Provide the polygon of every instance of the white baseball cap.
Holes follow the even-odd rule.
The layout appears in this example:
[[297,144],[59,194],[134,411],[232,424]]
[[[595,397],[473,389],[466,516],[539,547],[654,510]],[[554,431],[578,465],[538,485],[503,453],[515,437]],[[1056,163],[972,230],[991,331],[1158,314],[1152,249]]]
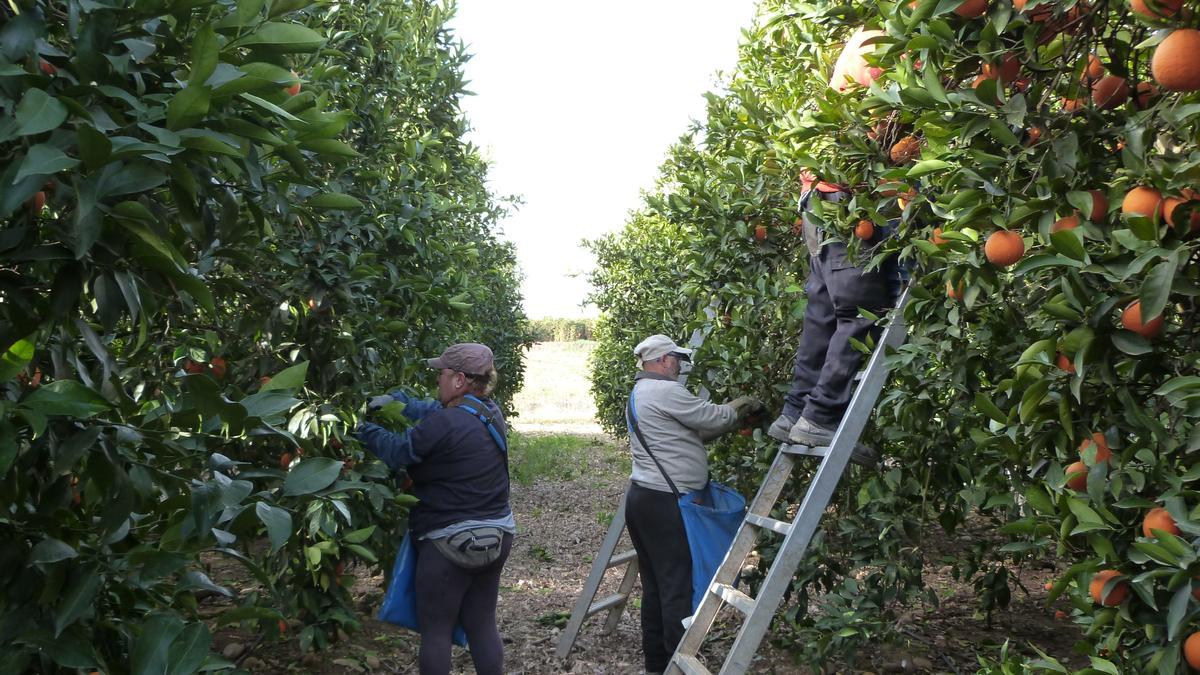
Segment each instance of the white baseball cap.
[[685,357],[685,360],[690,360],[693,350],[679,346],[667,336],[661,334],[657,334],[649,337],[638,344],[633,350],[638,359],[638,365],[640,369],[645,361],[651,361],[668,354],[675,353]]

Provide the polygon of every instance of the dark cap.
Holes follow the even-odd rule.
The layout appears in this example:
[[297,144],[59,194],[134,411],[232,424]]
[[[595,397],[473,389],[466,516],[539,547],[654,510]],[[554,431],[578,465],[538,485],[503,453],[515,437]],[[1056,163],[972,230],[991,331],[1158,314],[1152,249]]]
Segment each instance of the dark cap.
[[439,357],[427,359],[428,366],[436,369],[446,368],[473,375],[480,375],[487,374],[493,367],[493,354],[490,348],[485,345],[477,343],[460,343],[448,347]]

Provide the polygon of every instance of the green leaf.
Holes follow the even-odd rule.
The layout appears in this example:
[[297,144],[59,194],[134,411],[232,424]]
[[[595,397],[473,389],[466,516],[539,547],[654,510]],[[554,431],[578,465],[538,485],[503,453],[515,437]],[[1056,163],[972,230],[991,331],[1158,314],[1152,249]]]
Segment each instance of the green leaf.
[[134,641],[130,656],[131,675],[162,675],[170,669],[169,651],[172,644],[183,629],[183,621],[176,614],[163,612],[151,615],[142,625],[140,632]]
[[168,668],[165,675],[190,675],[198,671],[208,656],[212,643],[212,637],[206,625],[201,622],[193,622],[188,624],[172,643],[168,652],[167,658]]
[[283,389],[294,390],[303,388],[305,383],[307,370],[309,364],[308,360],[300,363],[283,370],[271,377],[269,381],[260,388],[260,391],[283,390]]
[[260,501],[256,506],[256,514],[266,527],[271,544],[272,552],[277,551],[284,545],[290,536],[292,528],[292,519],[290,513],[284,509],[272,506]]
[[369,539],[376,530],[376,526],[374,525],[354,531],[348,533],[341,538],[343,542],[356,544],[361,543]]
[[69,157],[59,149],[48,144],[39,144],[30,148],[13,182],[19,181],[28,176],[50,175],[73,168],[79,164],[79,160]]
[[302,461],[290,472],[285,480],[283,488],[283,495],[290,496],[314,493],[327,487],[335,481],[341,472],[343,462],[324,457],[316,457]]
[[982,392],[977,392],[975,396],[975,404],[977,409],[993,420],[1001,424],[1007,424],[1007,416]]
[[203,85],[190,85],[174,95],[168,105],[166,117],[167,128],[174,131],[193,126],[205,118],[209,110],[211,94],[211,88]]
[[304,121],[276,105],[257,96],[247,93],[241,93],[240,97],[261,107],[285,119],[296,122],[302,122]]
[[54,538],[46,538],[33,547],[30,555],[29,564],[46,564],[77,557],[78,553],[66,543]]
[[361,154],[346,143],[333,139],[313,139],[300,142],[300,148],[316,152],[320,155],[335,157],[357,157]]
[[1168,640],[1172,642],[1176,639],[1187,615],[1187,611],[1192,597],[1190,584],[1184,584],[1176,590],[1170,602],[1167,618]]
[[104,165],[108,160],[111,154],[111,143],[105,134],[91,126],[83,125],[78,128],[76,133],[80,157],[86,166],[92,169],[96,169]]
[[205,84],[216,68],[219,58],[219,43],[218,38],[211,24],[205,24],[197,33],[193,40],[191,52],[192,64],[188,81],[189,87]]
[[[1069,508],[1079,521],[1080,525],[1073,533],[1098,529],[1109,529],[1099,514],[1085,503],[1078,499],[1071,497],[1067,498]],[[1081,530],[1085,525],[1087,529]]]
[[1058,252],[1072,259],[1079,261],[1084,261],[1087,256],[1080,236],[1075,229],[1067,229],[1052,233],[1050,236],[1052,247]]
[[18,136],[25,136],[42,133],[58,128],[68,116],[68,110],[63,104],[40,89],[32,88],[26,91],[16,109],[16,119],[18,127],[16,132]]
[[274,22],[265,22],[255,31],[226,45],[225,50],[235,46],[241,48],[256,46],[283,53],[315,52],[325,43],[326,38],[308,27],[298,24]]
[[359,200],[349,195],[338,193],[320,193],[309,198],[305,203],[309,207],[321,209],[330,209],[351,210],[362,209],[363,205]]
[[55,637],[60,636],[65,628],[73,623],[86,612],[92,608],[93,600],[102,580],[97,566],[91,565],[77,569],[73,574],[70,585],[64,593],[58,605],[55,615]]
[[1141,355],[1152,352],[1153,348],[1148,341],[1139,335],[1126,330],[1121,330],[1111,334],[1111,338],[1113,345],[1123,353],[1133,356]]
[[24,369],[32,359],[35,351],[34,333],[25,338],[21,339],[10,345],[3,355],[0,355],[0,383],[9,381]]
[[81,418],[87,418],[109,409],[110,405],[100,394],[76,381],[68,380],[59,380],[39,388],[21,401],[20,406],[33,410],[42,415],[49,416],[58,415]]
[[932,159],[920,161],[907,172],[906,176],[910,178],[920,177],[928,174],[948,168],[951,164],[942,160]]
[[1155,266],[1145,278],[1139,291],[1141,318],[1143,323],[1147,323],[1160,316],[1167,303],[1179,264],[1179,257],[1177,251]]
[[16,430],[11,422],[5,419],[0,419],[0,478],[2,478],[7,474],[16,458],[18,451]]

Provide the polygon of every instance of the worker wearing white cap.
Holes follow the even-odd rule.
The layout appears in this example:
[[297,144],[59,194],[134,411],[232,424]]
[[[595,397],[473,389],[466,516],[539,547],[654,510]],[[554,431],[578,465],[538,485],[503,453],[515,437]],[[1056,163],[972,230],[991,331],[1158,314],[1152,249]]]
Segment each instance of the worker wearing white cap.
[[[677,379],[683,365],[691,361],[692,350],[680,346],[663,334],[647,337],[633,349],[639,366],[630,400],[632,470],[631,485],[626,498],[626,523],[637,554],[643,591],[641,619],[645,672],[662,673],[683,634],[682,620],[692,613],[691,555],[675,492],[688,493],[704,487],[709,480],[705,443],[735,428],[742,416],[763,406],[758,400],[743,396],[721,406],[692,395]],[[648,453],[632,427],[635,420],[641,436],[650,447]]]

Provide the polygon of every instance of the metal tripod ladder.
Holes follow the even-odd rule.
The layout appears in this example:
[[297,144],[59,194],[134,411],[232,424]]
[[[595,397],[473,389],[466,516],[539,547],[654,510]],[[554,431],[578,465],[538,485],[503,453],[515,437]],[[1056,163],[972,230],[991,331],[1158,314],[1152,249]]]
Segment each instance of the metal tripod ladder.
[[[828,448],[782,444],[724,560],[714,576],[667,668],[667,674],[709,675],[711,671],[700,662],[697,655],[721,607],[727,603],[743,614],[743,623],[718,673],[722,675],[740,675],[747,670],[800,563],[847,465],[852,450],[857,442],[876,403],[887,375],[885,352],[903,343],[907,332],[902,313],[910,295],[906,288],[893,313],[893,317],[884,331]],[[783,534],[784,540],[755,598],[735,588],[737,577],[755,545],[759,530]],[[792,523],[774,519],[769,516],[799,456],[819,457],[820,464]]]

